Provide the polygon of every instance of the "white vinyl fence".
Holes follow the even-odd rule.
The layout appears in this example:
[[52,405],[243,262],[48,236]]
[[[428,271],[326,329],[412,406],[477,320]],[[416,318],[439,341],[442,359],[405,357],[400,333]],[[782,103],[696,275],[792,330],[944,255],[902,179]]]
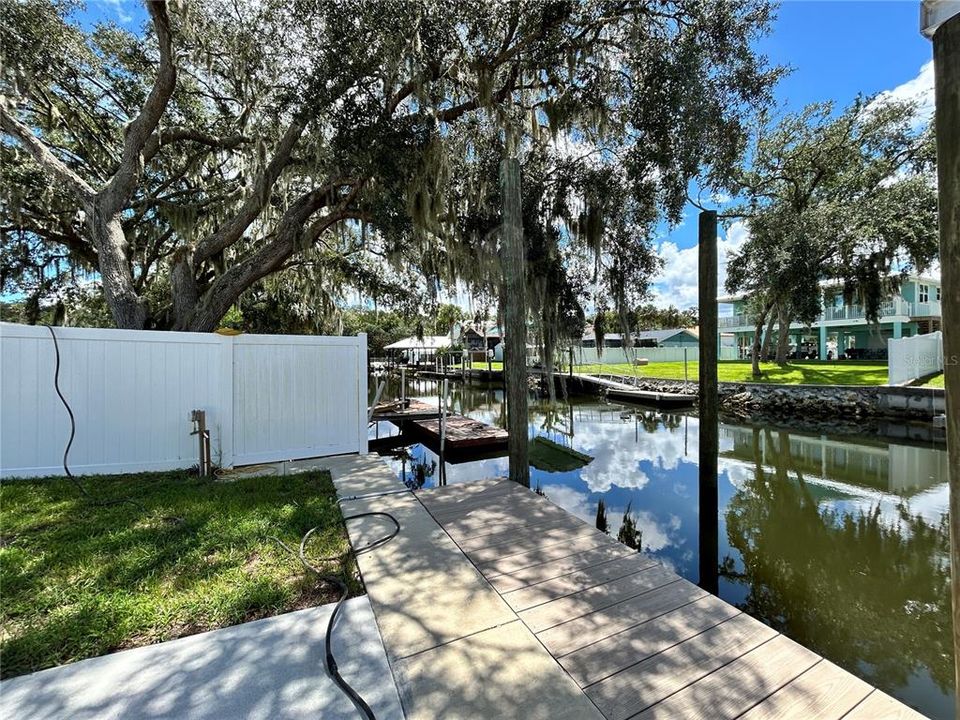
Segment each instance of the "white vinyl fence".
[[[646,359],[651,363],[662,362],[684,362],[684,353],[686,349],[686,361],[696,363],[699,359],[699,348],[695,346],[685,348],[681,347],[665,347],[649,348],[639,347],[628,350],[624,348],[604,348],[602,356],[598,357],[596,348],[574,348],[574,365],[593,364],[611,364],[632,363],[634,357]],[[736,347],[720,347],[719,360],[734,360],[738,359]]]
[[942,332],[936,332],[905,338],[888,340],[888,384],[899,385],[943,370],[944,362]]
[[[74,328],[55,328],[60,350],[60,387],[76,416],[76,436],[69,456],[70,470],[76,474],[115,473],[186,468],[198,463],[198,443],[189,420],[190,410],[205,410],[213,463],[226,466],[367,451],[367,379],[365,335],[345,337],[238,335]],[[0,477],[61,475],[63,452],[69,436],[70,420],[54,389],[55,351],[48,328],[2,323],[0,327]]]

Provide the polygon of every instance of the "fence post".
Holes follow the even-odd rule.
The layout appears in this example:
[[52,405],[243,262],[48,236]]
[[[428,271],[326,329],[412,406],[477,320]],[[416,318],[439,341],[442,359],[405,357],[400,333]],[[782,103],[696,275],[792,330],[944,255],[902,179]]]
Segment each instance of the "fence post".
[[359,420],[358,439],[358,454],[366,454],[368,450],[368,437],[367,406],[368,400],[367,395],[368,391],[367,384],[367,333],[359,333],[357,337],[358,407]]
[[217,420],[219,425],[219,455],[216,459],[223,468],[233,468],[234,456],[234,447],[235,407],[234,401],[235,385],[234,344],[239,336],[232,336],[220,335],[220,376]]

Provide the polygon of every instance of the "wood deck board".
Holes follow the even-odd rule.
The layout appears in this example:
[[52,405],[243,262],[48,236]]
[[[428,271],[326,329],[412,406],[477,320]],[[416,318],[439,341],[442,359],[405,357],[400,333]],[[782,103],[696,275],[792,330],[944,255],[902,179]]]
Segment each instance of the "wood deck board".
[[673,582],[638,596],[595,612],[552,627],[538,634],[538,639],[557,657],[572,652],[589,644],[618,633],[628,628],[664,614],[703,597],[707,593],[690,583],[679,579]]
[[[600,534],[594,529],[582,524],[578,527],[563,527],[541,532],[535,545],[536,552],[548,552],[548,547],[552,552],[554,546],[559,545],[576,548],[581,541],[597,540]],[[530,535],[491,546],[469,549],[460,547],[477,565],[501,559],[505,559],[520,555],[531,555]]]
[[677,576],[657,564],[632,574],[607,582],[523,611],[518,614],[531,629],[536,633],[570,620],[575,619],[648,592],[674,581]]
[[529,551],[478,563],[478,567],[485,576],[489,579],[501,574],[515,572],[526,568],[544,564],[551,561],[571,556],[587,550],[601,548],[607,546],[607,537],[599,533],[595,532],[587,536],[577,539],[576,545],[565,543],[552,544]]
[[608,720],[624,720],[705,677],[715,670],[734,661],[776,635],[775,631],[744,614],[740,614],[642,661],[630,666],[599,682],[586,688],[586,692]]
[[[497,445],[507,444],[507,430],[459,415],[449,415],[444,418],[444,426],[445,446],[451,449]],[[420,432],[439,440],[440,436],[440,418],[413,421],[412,425]]]
[[444,526],[449,525],[458,530],[479,531],[492,524],[502,524],[506,527],[515,528],[532,521],[570,517],[563,510],[545,501],[533,493],[517,496],[513,494],[494,495],[485,499],[481,498],[455,506],[448,506],[430,510],[431,514]]
[[418,498],[431,513],[464,506],[479,499],[489,499],[505,493],[513,493],[512,489],[509,485],[510,481],[502,478],[494,480],[481,480],[429,489],[429,491],[421,491],[417,493]]
[[815,716],[821,720],[839,720],[869,695],[873,689],[870,685],[826,660],[822,661],[741,716],[743,720],[802,720]]
[[665,568],[652,559],[621,544],[546,499],[510,482],[483,481],[482,487],[459,491],[451,486],[419,493],[425,507],[460,549],[606,719],[657,718],[749,719],[818,717],[857,720],[884,718],[911,720],[922,717],[900,703]]
[[374,409],[371,419],[375,421],[401,421],[407,419],[427,419],[439,416],[439,406],[430,404],[416,399],[408,399],[408,407],[401,409],[395,406],[399,403],[383,404]]
[[650,657],[740,614],[736,608],[712,596],[708,596],[645,623],[632,627],[559,658],[560,663],[583,688]]
[[924,716],[879,690],[874,690],[871,694],[848,713],[843,716],[843,720],[925,720]]
[[658,719],[733,720],[787,684],[821,660],[817,655],[781,635],[777,635],[772,639],[742,655],[737,659],[634,716],[639,720]]
[[631,574],[658,565],[655,561],[641,554],[638,553],[602,563],[586,569],[540,582],[534,585],[507,592],[502,595],[516,612],[534,607]]
[[449,535],[465,549],[469,549],[468,543],[472,543],[476,546],[482,546],[486,542],[485,538],[498,535],[510,535],[528,529],[533,530],[539,528],[545,529],[556,526],[573,526],[574,521],[579,522],[575,517],[560,518],[552,516],[535,519],[524,518],[525,522],[519,525],[512,523],[495,523],[478,528],[472,527],[458,527],[456,521],[443,525]]
[[565,558],[492,577],[487,577],[488,581],[499,591],[503,593],[582,570],[616,559],[637,554],[632,549],[618,543],[614,545],[607,545],[591,550],[583,551]]
[[462,533],[459,537],[454,537],[458,544],[465,552],[512,543],[522,538],[528,540],[533,539],[544,533],[551,533],[555,531],[568,532],[578,531],[583,525],[578,519],[569,517],[560,519],[550,519],[534,525],[526,525],[515,527],[486,534]]

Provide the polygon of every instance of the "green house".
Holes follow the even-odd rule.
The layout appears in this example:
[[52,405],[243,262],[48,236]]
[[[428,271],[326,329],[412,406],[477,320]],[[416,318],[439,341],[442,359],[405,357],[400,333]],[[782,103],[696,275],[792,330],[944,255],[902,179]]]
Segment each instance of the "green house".
[[[841,357],[864,359],[885,359],[887,340],[938,331],[942,327],[941,310],[941,284],[939,279],[914,275],[903,281],[898,292],[887,298],[881,306],[879,326],[867,322],[865,308],[861,305],[846,305],[836,283],[824,283],[820,286],[822,310],[821,315],[809,327],[799,323],[792,323],[790,327],[790,350],[795,357],[830,359]],[[739,358],[750,357],[755,331],[754,319],[745,312],[746,298],[744,293],[719,297],[719,332],[725,336],[733,335]]]

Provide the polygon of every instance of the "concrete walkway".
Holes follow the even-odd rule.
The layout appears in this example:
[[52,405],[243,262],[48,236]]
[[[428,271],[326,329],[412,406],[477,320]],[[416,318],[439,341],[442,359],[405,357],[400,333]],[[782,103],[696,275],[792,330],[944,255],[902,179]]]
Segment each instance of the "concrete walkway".
[[[592,703],[411,492],[399,492],[404,488],[381,459],[369,455],[326,459],[342,502],[343,515],[373,511],[388,512],[398,519],[402,531],[390,542],[358,557],[358,563],[375,614],[408,720],[427,718],[523,718],[531,720],[589,720],[602,717]],[[364,518],[348,522],[351,541],[356,548],[383,536],[392,525],[381,518]],[[349,498],[372,493],[394,493],[358,499]]]
[[[6,720],[23,720],[144,718],[179,720],[246,719],[281,720],[294,719],[354,720],[360,714],[327,675],[324,663],[324,633],[332,604],[86,660],[0,682],[0,716]],[[379,720],[401,720],[403,715],[368,599],[360,596],[346,602],[335,629],[333,650],[343,676],[370,705]]]

